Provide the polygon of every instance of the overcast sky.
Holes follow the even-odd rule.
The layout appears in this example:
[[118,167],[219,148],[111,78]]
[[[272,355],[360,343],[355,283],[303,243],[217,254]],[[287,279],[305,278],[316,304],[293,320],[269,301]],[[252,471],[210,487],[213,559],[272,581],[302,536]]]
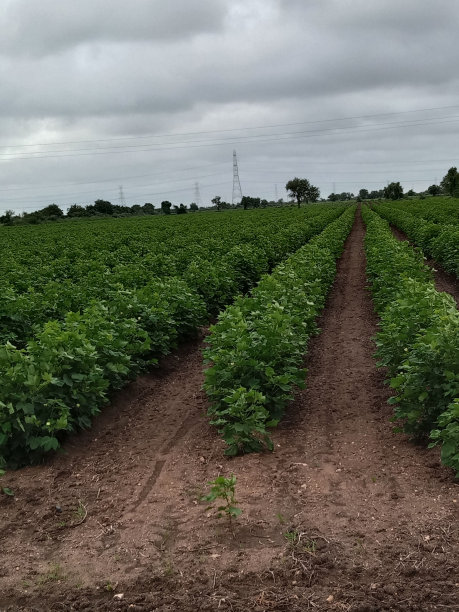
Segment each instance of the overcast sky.
[[232,196],[232,152],[236,148],[243,194],[269,198],[286,197],[285,182],[295,176],[305,177],[320,188],[323,198],[334,192],[381,188],[389,181],[400,180],[405,189],[422,190],[442,178],[450,166],[459,166],[459,2],[448,0],[42,0],[0,0],[0,210],[30,211],[54,202],[64,207],[74,203],[90,203],[100,197],[119,204],[121,184],[127,205],[168,199],[175,203],[195,201],[198,182],[202,206],[217,194],[229,202]]

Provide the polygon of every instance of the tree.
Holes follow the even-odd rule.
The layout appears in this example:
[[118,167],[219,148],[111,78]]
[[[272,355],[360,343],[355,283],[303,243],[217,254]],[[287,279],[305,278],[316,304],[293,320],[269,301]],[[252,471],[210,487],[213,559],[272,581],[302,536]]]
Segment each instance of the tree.
[[301,179],[297,177],[287,182],[285,188],[289,192],[289,196],[295,198],[299,208],[302,201],[307,203],[311,201],[315,202],[320,196],[320,192],[318,188],[310,184],[310,182],[306,179]]
[[218,212],[219,210],[220,212],[221,204],[221,196],[216,196],[210,201],[216,206]]
[[358,195],[361,201],[365,200],[369,198],[369,192],[367,189],[363,188],[359,190],[359,194]]
[[6,210],[4,215],[0,217],[0,223],[4,224],[5,225],[12,225],[13,223],[14,210]]
[[252,208],[256,208],[260,207],[261,203],[261,202],[260,198],[248,196],[243,196],[241,200],[241,204],[246,211],[248,207],[249,208],[252,207]]
[[384,197],[387,199],[394,200],[403,199],[403,188],[399,182],[392,182],[384,188]]
[[171,202],[167,201],[163,201],[162,203],[161,201],[161,209],[164,214],[170,214],[170,210],[172,206]]
[[67,212],[67,217],[79,217],[86,216],[87,214],[86,210],[83,206],[76,204],[72,204],[69,208]]
[[332,192],[328,197],[328,200],[334,202],[334,201],[338,201],[339,198],[338,194],[336,194]]
[[142,208],[143,212],[146,214],[151,215],[155,214],[155,206],[151,203],[145,203]]
[[199,209],[198,205],[194,202],[193,201],[190,205],[190,212],[197,212]]
[[59,206],[55,204],[52,204],[44,208],[39,211],[44,218],[60,218],[64,216],[64,214],[62,210]]
[[412,189],[411,189],[405,194],[408,196],[415,196],[416,194],[416,192]]
[[434,185],[429,186],[427,190],[427,193],[433,196],[435,196],[440,195],[441,191],[441,189],[439,185],[432,184]]
[[94,204],[94,208],[95,212],[99,214],[112,215],[114,211],[114,208],[111,202],[100,199],[97,199]]
[[445,194],[456,197],[459,197],[459,174],[456,167],[451,167],[443,178],[440,184],[442,190]]
[[350,192],[343,192],[340,194],[338,194],[338,200],[341,201],[349,201],[353,199],[354,199],[354,194]]
[[309,192],[308,197],[305,202],[311,201],[312,202],[317,202],[317,201],[320,197],[320,191],[318,187],[311,185],[310,188]]
[[179,206],[175,205],[174,204],[174,209],[176,214],[186,214],[188,211],[186,205],[185,206],[182,202]]

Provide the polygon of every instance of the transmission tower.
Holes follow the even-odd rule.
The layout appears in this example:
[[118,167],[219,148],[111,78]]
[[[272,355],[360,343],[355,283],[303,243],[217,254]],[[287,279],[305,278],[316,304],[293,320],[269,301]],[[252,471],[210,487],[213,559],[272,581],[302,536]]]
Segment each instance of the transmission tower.
[[232,203],[234,206],[235,202],[240,203],[242,196],[242,192],[241,187],[238,170],[238,165],[237,161],[236,150],[233,150],[233,180],[232,199]]
[[279,198],[278,195],[278,186],[279,185],[275,184],[275,201],[277,202]]
[[120,205],[122,206],[126,206],[125,196],[124,195],[123,187],[121,184],[119,187],[119,197]]
[[195,182],[194,189],[194,200],[195,202],[198,206],[199,208],[201,205],[201,200],[200,191],[199,182]]

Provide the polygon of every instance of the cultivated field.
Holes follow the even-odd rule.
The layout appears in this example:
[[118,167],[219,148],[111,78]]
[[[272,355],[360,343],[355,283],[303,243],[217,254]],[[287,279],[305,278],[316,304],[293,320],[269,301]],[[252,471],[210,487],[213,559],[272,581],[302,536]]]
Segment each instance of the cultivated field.
[[[0,481],[0,610],[275,610],[459,610],[458,472],[459,468],[459,211],[457,199],[432,199],[361,206],[328,205],[137,219],[86,221],[0,229],[0,460],[7,471]],[[209,492],[209,481],[235,474],[238,518],[220,518],[201,498]]]

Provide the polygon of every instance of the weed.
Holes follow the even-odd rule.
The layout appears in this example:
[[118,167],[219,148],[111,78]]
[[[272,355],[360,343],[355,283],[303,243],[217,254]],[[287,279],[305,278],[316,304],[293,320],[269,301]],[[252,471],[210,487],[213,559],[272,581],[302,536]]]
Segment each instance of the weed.
[[[217,517],[220,518],[226,515],[231,525],[233,518],[237,518],[243,511],[237,506],[238,502],[235,498],[236,475],[232,474],[229,478],[227,478],[220,476],[207,484],[211,486],[210,493],[202,498],[203,501],[211,502],[211,503],[219,499],[223,500],[223,504],[217,507]],[[213,505],[211,505],[206,509],[211,509]]]
[[75,514],[76,518],[80,519],[80,520],[84,519],[86,515],[86,511],[85,507],[81,501],[80,499],[76,510],[74,514]]
[[169,559],[165,561],[163,565],[163,572],[165,576],[172,576],[174,573],[174,568],[173,563],[171,559]]
[[276,515],[276,516],[278,519],[280,524],[283,525],[284,525],[286,521],[285,522],[285,518],[279,511]]
[[303,538],[306,534],[295,529],[290,529],[284,533],[284,536],[288,542],[291,547],[298,550],[309,554],[314,555],[317,547],[315,539]]
[[105,584],[104,589],[105,591],[109,592],[113,592],[116,588],[118,583],[113,584],[111,581],[109,581]]
[[59,563],[51,563],[48,571],[39,577],[38,582],[39,585],[43,585],[49,582],[56,582],[66,580],[66,576],[63,571]]

